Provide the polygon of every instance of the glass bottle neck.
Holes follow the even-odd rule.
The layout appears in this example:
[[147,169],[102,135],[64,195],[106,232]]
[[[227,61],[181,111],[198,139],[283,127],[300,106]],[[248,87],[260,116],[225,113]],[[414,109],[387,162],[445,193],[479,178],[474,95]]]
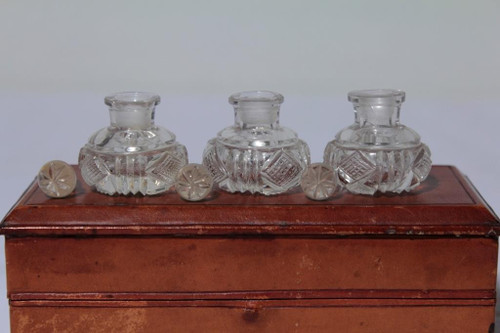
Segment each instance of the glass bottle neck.
[[267,103],[268,102],[253,102],[251,103],[242,103],[234,107],[235,117],[235,125],[243,129],[250,128],[260,127],[275,128],[279,126],[279,105]]
[[105,97],[105,104],[109,106],[110,118],[111,126],[117,127],[123,129],[150,129],[154,124],[154,113],[156,105],[160,103],[160,97],[154,94],[142,92],[123,92]]
[[384,126],[388,127],[397,126],[399,123],[400,107],[405,99],[405,92],[400,90],[388,89],[372,89],[370,90],[362,90],[352,91],[348,93],[348,100],[353,103],[355,112],[355,122],[361,126]]
[[354,109],[355,109],[355,120],[361,127],[374,125],[377,126],[383,126],[390,127],[395,126],[399,124],[400,106],[388,105],[356,105]]
[[147,108],[127,107],[110,107],[110,117],[111,125],[115,127],[121,128],[138,129],[147,129],[152,127],[154,123],[154,108]]

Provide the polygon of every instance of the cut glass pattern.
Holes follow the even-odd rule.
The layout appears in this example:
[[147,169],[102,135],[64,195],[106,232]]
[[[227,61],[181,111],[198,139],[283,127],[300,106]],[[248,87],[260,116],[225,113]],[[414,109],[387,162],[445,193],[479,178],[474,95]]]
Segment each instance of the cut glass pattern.
[[307,144],[298,138],[295,132],[279,125],[279,108],[284,99],[280,94],[264,91],[253,91],[234,94],[228,99],[235,109],[235,124],[220,131],[216,138],[209,140],[203,154],[203,163],[211,173],[215,182],[220,189],[230,192],[241,192],[260,193],[266,195],[272,195],[285,192],[299,184],[301,175],[309,163],[310,156]]
[[324,162],[332,167],[340,184],[352,193],[372,195],[378,192],[390,192],[399,193],[412,190],[425,180],[431,169],[431,154],[429,148],[420,141],[420,137],[416,132],[400,123],[399,118],[400,106],[405,97],[404,92],[397,90],[369,90],[365,91],[356,91],[349,93],[349,100],[354,104],[355,112],[355,123],[341,131],[336,135],[335,139],[327,144],[324,154]]
[[125,195],[131,194],[154,195],[166,191],[174,185],[176,175],[182,166],[188,163],[186,148],[175,141],[175,135],[166,129],[154,125],[154,110],[159,101],[159,96],[152,94],[131,92],[121,93],[106,97],[105,102],[110,107],[111,125],[98,131],[90,137],[89,142],[80,150],[79,165],[84,181],[99,192],[110,195],[118,194]]
[[299,162],[292,157],[287,155],[284,151],[280,150],[263,167],[262,170],[262,174],[271,182],[278,187],[287,185],[288,182],[292,181],[297,178],[299,174],[303,171]]
[[364,157],[362,153],[358,151],[356,151],[345,158],[341,160],[338,167],[339,171],[346,179],[350,179],[352,181],[356,181],[360,179],[365,177],[374,171],[376,167],[371,161]]

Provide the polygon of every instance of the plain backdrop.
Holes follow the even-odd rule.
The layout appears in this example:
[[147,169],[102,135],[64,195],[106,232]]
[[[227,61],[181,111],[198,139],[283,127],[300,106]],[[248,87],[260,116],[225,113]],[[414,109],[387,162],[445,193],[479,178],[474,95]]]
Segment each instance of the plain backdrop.
[[[342,128],[354,122],[352,108],[346,97],[348,90],[368,88],[398,88],[407,91],[407,100],[402,106],[401,121],[419,132],[432,151],[434,164],[454,164],[468,176],[495,210],[500,212],[499,175],[500,169],[499,128],[500,20],[500,2],[491,0],[465,1],[299,1],[293,0],[281,1],[24,1],[2,0],[0,4],[0,135],[1,148],[0,181],[0,215],[6,214],[46,161],[57,159],[76,164],[79,149],[93,132],[109,123],[108,112],[103,102],[104,96],[115,91],[134,90],[155,92],[161,95],[162,102],[157,109],[156,123],[176,132],[178,140],[187,146],[191,162],[200,162],[205,142],[219,130],[233,122],[233,112],[226,99],[231,93],[244,90],[263,89],[278,91],[286,97],[281,112],[281,124],[294,129],[310,145],[313,162],[321,161],[324,146]],[[8,307],[6,298],[5,257],[0,251],[0,332],[8,331]]]

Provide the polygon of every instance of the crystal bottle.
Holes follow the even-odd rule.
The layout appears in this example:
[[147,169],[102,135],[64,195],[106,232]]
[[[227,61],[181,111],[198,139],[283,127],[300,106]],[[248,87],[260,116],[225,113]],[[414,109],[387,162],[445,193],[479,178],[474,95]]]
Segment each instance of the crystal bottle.
[[235,121],[234,125],[226,128],[219,132],[215,138],[209,140],[203,154],[203,164],[209,169],[220,189],[230,192],[247,192],[268,195],[283,193],[299,184],[302,173],[310,162],[310,155],[308,145],[298,137],[296,133],[290,129],[280,126],[279,121],[280,106],[284,100],[281,94],[268,91],[249,91],[234,94],[229,97],[229,103],[234,106]]
[[431,168],[431,154],[429,148],[420,140],[420,136],[413,130],[400,123],[400,107],[405,99],[405,92],[398,90],[367,90],[353,91],[348,94],[348,100],[353,103],[355,112],[355,123],[339,132],[333,141],[327,144],[324,154],[324,162],[330,165],[334,168],[340,184],[352,193],[372,195],[378,191],[398,193],[409,191],[419,185],[427,176]]
[[154,195],[168,190],[174,183],[178,170],[188,162],[186,147],[175,141],[175,135],[171,132],[154,124],[154,114],[156,105],[160,103],[160,97],[154,94],[139,92],[122,92],[105,97],[105,104],[109,106],[111,125],[98,131],[91,136],[87,144],[80,150],[79,165],[84,181],[98,191],[109,195],[120,194],[124,195],[131,194]]

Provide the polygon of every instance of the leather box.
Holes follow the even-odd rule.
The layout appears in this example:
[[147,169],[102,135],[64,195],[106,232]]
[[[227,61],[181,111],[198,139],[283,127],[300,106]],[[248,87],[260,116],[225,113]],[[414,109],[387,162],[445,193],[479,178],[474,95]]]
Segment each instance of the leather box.
[[235,332],[257,331],[280,332],[487,332],[493,329],[499,221],[467,180],[455,167],[435,166],[427,180],[415,191],[401,195],[357,196],[343,193],[325,202],[309,201],[300,191],[272,197],[214,192],[211,198],[203,202],[185,202],[173,191],[154,197],[112,197],[92,192],[80,181],[74,195],[63,199],[49,199],[33,183],[1,223],[0,231],[6,238],[7,287],[10,304],[11,328],[13,332]]

